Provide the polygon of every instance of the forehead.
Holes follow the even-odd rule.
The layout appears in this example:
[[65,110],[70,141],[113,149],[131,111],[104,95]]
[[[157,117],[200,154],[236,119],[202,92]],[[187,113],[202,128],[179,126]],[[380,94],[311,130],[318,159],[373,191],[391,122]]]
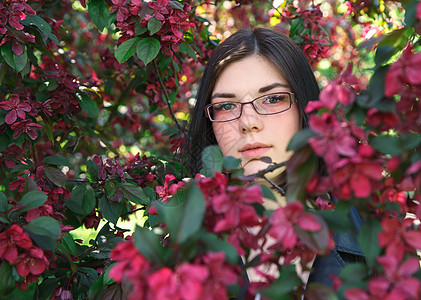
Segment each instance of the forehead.
[[[232,63],[227,66],[221,73],[217,80],[214,88],[212,94],[213,95],[217,93],[230,93],[235,94],[236,97],[242,97],[249,96],[254,97],[259,95],[259,90],[263,87],[277,83],[288,86],[288,82],[274,64],[262,57],[257,55],[253,55]],[[290,90],[286,87],[277,87],[272,91],[285,91]]]

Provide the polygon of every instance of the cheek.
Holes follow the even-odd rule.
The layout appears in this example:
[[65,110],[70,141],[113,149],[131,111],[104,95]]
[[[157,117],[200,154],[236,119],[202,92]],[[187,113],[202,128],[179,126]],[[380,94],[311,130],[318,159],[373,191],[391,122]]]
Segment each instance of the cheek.
[[233,156],[237,152],[235,147],[238,143],[239,139],[235,129],[235,124],[230,122],[225,123],[213,123],[213,129],[214,133],[219,146],[221,149],[224,156],[228,156],[229,155]]

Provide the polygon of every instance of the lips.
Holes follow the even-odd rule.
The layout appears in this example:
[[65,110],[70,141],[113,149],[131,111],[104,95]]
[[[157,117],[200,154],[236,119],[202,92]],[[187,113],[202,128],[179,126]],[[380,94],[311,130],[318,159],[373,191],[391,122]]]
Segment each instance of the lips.
[[253,143],[251,144],[247,144],[242,147],[239,151],[244,157],[249,158],[255,158],[263,156],[266,152],[270,150],[272,147],[268,145],[260,143]]

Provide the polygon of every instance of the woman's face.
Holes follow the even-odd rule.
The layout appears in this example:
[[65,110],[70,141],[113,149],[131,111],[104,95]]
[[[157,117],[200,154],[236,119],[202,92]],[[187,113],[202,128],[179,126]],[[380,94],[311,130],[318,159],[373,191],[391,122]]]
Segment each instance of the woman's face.
[[[291,138],[300,128],[300,116],[298,107],[295,102],[290,109],[282,113],[271,115],[259,115],[251,104],[244,105],[241,117],[235,120],[226,122],[212,122],[215,136],[224,156],[232,156],[240,159],[246,175],[250,175],[268,167],[270,162],[258,160],[260,158],[267,157],[271,158],[272,163],[279,163],[287,160],[291,154],[285,150]],[[227,101],[249,102],[258,97],[271,93],[291,91],[285,78],[277,71],[276,67],[260,56],[254,55],[232,63],[225,68],[217,80],[212,95],[212,103]],[[272,179],[282,171],[266,174]]]

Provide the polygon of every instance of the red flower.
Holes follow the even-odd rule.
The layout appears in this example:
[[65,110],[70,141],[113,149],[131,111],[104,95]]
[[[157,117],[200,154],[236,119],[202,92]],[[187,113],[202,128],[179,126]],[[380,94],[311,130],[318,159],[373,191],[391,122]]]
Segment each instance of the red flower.
[[172,270],[168,268],[162,268],[157,271],[151,274],[147,278],[148,290],[147,299],[154,300],[165,300],[180,299],[178,292],[177,281],[176,276]]
[[380,247],[386,247],[386,254],[388,255],[397,257],[398,259],[402,259],[406,251],[411,252],[417,249],[421,249],[421,231],[411,230],[410,229],[413,225],[413,219],[405,219],[402,221],[400,221],[396,218],[390,218],[382,221],[381,225],[383,232],[378,233],[378,242]]
[[150,6],[153,10],[154,8],[154,13],[151,15],[146,14],[145,20],[149,20],[150,18],[154,17],[158,20],[162,21],[165,19],[164,14],[169,14],[169,11],[167,7],[169,3],[169,1],[167,0],[157,0],[155,3],[154,1],[148,2],[149,8]]
[[419,75],[419,70],[421,67],[421,53],[412,54],[412,46],[409,45],[403,52],[403,53],[399,60],[393,63],[386,75],[385,82],[388,82],[385,86],[385,96],[390,97],[401,92],[403,86],[408,85],[421,85],[421,78]]
[[126,20],[130,15],[130,13],[127,7],[124,7],[127,1],[125,0],[112,0],[113,6],[110,12],[110,13],[114,13],[116,10],[117,12],[116,20],[119,22],[122,22]]
[[37,123],[33,123],[30,119],[27,119],[20,122],[18,122],[14,123],[11,127],[12,130],[14,130],[13,138],[15,139],[19,137],[23,132],[27,133],[29,137],[33,140],[37,139],[38,133],[37,135],[36,129],[39,129],[43,127]]
[[359,128],[351,122],[339,122],[337,118],[333,114],[325,113],[320,116],[312,114],[309,119],[310,128],[320,137],[313,137],[309,139],[309,143],[316,154],[324,158],[328,165],[332,165],[337,162],[340,156],[353,157],[357,155],[356,148],[358,139],[365,139],[364,133],[361,128]]
[[221,218],[216,222],[214,229],[215,232],[220,232],[234,229],[241,225],[244,226],[254,226],[259,224],[259,217],[251,204],[256,203],[263,203],[261,190],[259,186],[243,187],[245,186],[227,186],[227,193],[222,193],[213,197],[211,204],[216,213],[221,214]]
[[44,255],[43,249],[32,247],[28,252],[20,254],[11,264],[16,264],[17,271],[19,275],[25,277],[31,274],[39,276],[47,269],[48,269],[49,263],[47,259]]
[[24,233],[22,228],[15,224],[8,229],[4,232],[0,233],[0,258],[8,261],[11,263],[17,258],[18,254],[18,247],[25,249],[28,249],[32,247],[32,242],[28,235],[29,234]]
[[353,194],[359,198],[364,198],[369,196],[376,190],[380,183],[380,181],[383,177],[382,174],[383,168],[379,163],[359,157],[348,159],[343,159],[336,163],[334,167],[335,169],[332,173],[331,178],[331,182],[336,196],[342,199],[348,199]]
[[184,300],[188,300],[203,299],[203,294],[204,284],[208,278],[209,274],[209,270],[205,266],[185,263],[176,268],[176,272],[178,277],[179,283],[179,290],[180,298]]
[[211,300],[215,299],[222,300],[228,299],[227,293],[226,286],[235,284],[238,280],[238,273],[234,271],[234,268],[228,265],[225,260],[225,254],[222,252],[218,252],[214,253],[208,253],[203,259],[204,262],[208,269],[209,273],[209,278],[205,282],[203,294],[201,299],[206,300]]
[[26,118],[26,113],[24,112],[29,112],[31,111],[31,107],[29,104],[25,103],[21,103],[18,95],[14,94],[13,94],[9,97],[9,101],[6,101],[0,102],[0,108],[4,109],[5,110],[10,110],[10,111],[6,116],[4,121],[8,124],[13,124],[17,119],[17,117],[24,119]]
[[304,211],[304,207],[302,203],[298,201],[286,204],[287,206],[278,208],[271,217],[269,221],[271,225],[268,234],[278,242],[286,249],[292,249],[296,245],[298,237],[294,229],[295,225],[305,231],[315,232],[321,230],[321,225],[315,217],[315,216]]

